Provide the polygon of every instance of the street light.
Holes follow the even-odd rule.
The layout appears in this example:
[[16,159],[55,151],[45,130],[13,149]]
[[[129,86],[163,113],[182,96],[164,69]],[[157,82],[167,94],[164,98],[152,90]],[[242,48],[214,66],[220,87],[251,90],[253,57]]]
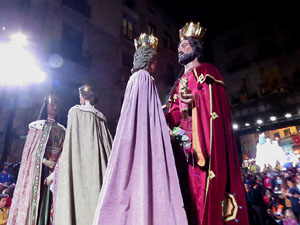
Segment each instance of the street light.
[[233,124],[233,129],[236,130],[237,130],[239,126],[237,125],[239,124]]
[[292,116],[292,114],[290,113],[286,113],[285,116],[287,118],[291,118]]
[[263,122],[261,119],[258,119],[257,122],[257,124],[261,125]]
[[272,121],[276,121],[277,118],[275,116],[271,116],[270,119]]

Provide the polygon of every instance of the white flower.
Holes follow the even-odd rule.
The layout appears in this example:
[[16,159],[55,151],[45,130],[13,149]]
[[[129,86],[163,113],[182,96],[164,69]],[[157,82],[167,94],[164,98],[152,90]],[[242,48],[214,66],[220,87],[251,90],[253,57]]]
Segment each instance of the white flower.
[[183,135],[181,140],[184,142],[190,141],[189,140],[189,136],[187,135]]

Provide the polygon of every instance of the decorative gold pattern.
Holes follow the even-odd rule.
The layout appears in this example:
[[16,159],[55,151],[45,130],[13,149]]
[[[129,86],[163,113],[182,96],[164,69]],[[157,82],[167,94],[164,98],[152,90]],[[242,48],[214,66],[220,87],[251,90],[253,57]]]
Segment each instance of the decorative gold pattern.
[[134,43],[136,51],[139,47],[143,46],[147,46],[153,48],[155,50],[157,49],[158,45],[158,38],[156,37],[152,34],[149,35],[145,33],[144,33],[140,34],[140,35],[138,39],[134,39]]
[[227,222],[231,220],[234,220],[236,217],[238,209],[237,203],[235,198],[234,195],[233,195],[229,193],[225,193],[225,197],[221,204],[222,204],[222,215],[224,219],[225,222]]
[[209,172],[209,178],[210,180],[214,178],[215,176],[214,172],[212,170],[210,171]]
[[185,37],[193,37],[198,39],[202,41],[203,42],[206,32],[207,29],[202,26],[201,26],[199,22],[196,24],[192,22],[188,23],[186,23],[186,25],[179,30],[179,37],[181,42],[184,38]]
[[211,117],[213,120],[217,118],[218,118],[218,117],[217,113],[213,112],[211,115]]
[[[206,204],[207,196],[209,187],[211,171],[211,154],[212,144],[213,124],[213,120],[211,116],[210,121],[210,141],[209,158],[209,163],[208,174],[209,174],[207,178],[206,188],[205,197],[205,206]],[[213,111],[212,98],[212,87],[210,83],[209,85],[209,89],[210,105],[210,113],[212,116]]]

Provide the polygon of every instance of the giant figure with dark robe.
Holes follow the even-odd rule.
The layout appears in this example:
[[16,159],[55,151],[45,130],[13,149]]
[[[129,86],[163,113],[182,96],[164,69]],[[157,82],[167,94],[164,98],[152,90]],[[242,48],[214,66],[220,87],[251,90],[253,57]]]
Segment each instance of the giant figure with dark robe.
[[[178,49],[179,63],[184,65],[185,69],[184,73],[175,85],[169,100],[169,109],[166,116],[168,124],[173,130],[182,129],[188,137],[190,144],[178,144],[176,149],[174,149],[182,191],[184,198],[190,225],[212,225],[235,224],[247,225],[248,221],[246,203],[243,185],[242,181],[236,144],[232,128],[230,109],[226,94],[224,81],[217,68],[211,64],[202,62],[203,52],[203,47],[202,43],[206,29],[199,24],[189,23],[184,26],[179,32],[180,36],[180,43]],[[184,178],[186,173],[188,178]]]
[[59,157],[61,153],[65,135],[65,128],[57,122],[58,106],[58,98],[54,95],[50,95],[44,99],[44,103],[38,120],[29,124],[29,131],[24,148],[18,177],[7,224],[12,225],[47,225],[51,224],[51,218],[52,194],[46,181],[49,176],[53,171]]
[[65,141],[63,147],[63,152],[55,169],[53,190],[54,194],[54,225],[91,225],[92,223],[99,195],[111,150],[112,138],[107,126],[106,119],[104,115],[94,107],[96,96],[93,87],[85,85],[79,88],[80,100],[80,104],[73,107],[69,110],[67,128]]
[[141,34],[138,40],[135,40],[136,50],[134,57],[134,67],[126,88],[124,100],[113,146],[112,151],[95,215],[93,225],[187,225],[187,221],[182,198],[169,136],[168,129],[154,82],[153,78],[150,74],[154,73],[157,64],[156,49],[158,42],[157,38],[152,35]]

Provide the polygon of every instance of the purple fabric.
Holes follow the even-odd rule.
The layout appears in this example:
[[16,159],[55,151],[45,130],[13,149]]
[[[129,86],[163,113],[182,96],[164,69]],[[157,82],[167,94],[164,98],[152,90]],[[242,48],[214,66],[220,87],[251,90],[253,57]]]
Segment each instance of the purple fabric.
[[187,221],[177,175],[168,129],[162,109],[160,100],[153,81],[149,73],[144,70],[140,70],[132,75],[127,85],[123,104],[110,159],[104,181],[94,219],[94,225],[187,225]]

